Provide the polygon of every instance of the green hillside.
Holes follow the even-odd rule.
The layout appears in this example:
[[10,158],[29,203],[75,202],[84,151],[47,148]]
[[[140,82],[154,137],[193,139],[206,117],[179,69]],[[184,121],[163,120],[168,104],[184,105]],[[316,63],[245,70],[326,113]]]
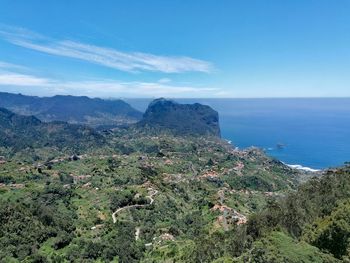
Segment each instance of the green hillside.
[[347,261],[349,256],[349,226],[350,168],[346,166],[324,173],[307,173],[292,169],[256,148],[236,150],[229,144],[215,136],[189,135],[182,136],[172,135],[165,129],[158,132],[132,127],[98,133],[84,126],[61,123],[43,123],[34,117],[24,117],[1,108],[0,115],[1,135],[0,160],[0,261],[5,262],[328,262]]
[[3,108],[0,108],[0,146],[7,150],[7,152],[16,153],[26,149],[31,150],[47,147],[51,147],[58,150],[77,151],[86,150],[91,147],[96,146],[105,142],[105,140],[102,135],[94,131],[93,129],[86,126],[70,124],[63,122],[44,123],[35,117],[31,116],[24,116],[13,113]]

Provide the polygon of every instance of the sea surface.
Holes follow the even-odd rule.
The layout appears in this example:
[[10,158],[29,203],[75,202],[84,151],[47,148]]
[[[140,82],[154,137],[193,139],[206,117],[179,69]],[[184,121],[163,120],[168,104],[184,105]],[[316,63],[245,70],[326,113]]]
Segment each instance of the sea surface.
[[[341,165],[350,160],[350,98],[333,98],[301,99],[296,99],[174,99],[182,103],[192,103],[197,102],[208,105],[219,112],[222,137],[231,142],[234,147],[243,148],[256,146],[264,149],[268,155],[272,156],[290,165],[298,165],[315,169],[322,169]],[[146,109],[150,99],[126,99],[132,106],[142,111]]]

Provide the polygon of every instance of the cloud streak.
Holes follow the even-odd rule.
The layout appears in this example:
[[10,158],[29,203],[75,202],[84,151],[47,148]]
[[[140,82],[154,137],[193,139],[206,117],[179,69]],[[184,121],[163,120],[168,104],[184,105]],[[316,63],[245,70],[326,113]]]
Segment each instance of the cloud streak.
[[0,62],[0,86],[8,85],[11,86],[36,86],[38,87],[45,86],[49,85],[51,81],[49,79],[38,77],[32,75],[20,73],[20,72],[29,70],[28,69],[28,68],[18,65],[1,61]]
[[13,73],[0,73],[0,85],[20,86],[24,86],[33,87],[33,86],[42,87],[48,86],[52,83],[50,81],[44,78],[35,77],[35,76],[21,74]]
[[59,94],[74,95],[84,95],[92,97],[178,97],[191,97],[191,94],[200,94],[211,97],[220,92],[220,90],[214,88],[200,87],[194,87],[186,85],[170,85],[169,83],[155,82],[149,82],[135,81],[125,82],[108,79],[73,81],[66,81],[41,77],[29,74],[24,74],[11,70],[11,66],[16,66],[8,63],[7,66],[0,70],[0,90],[11,92],[15,91],[35,95],[55,95]]
[[210,62],[185,56],[161,56],[147,53],[137,52],[126,52],[117,50],[112,48],[104,47],[68,40],[55,40],[21,28],[11,27],[0,27],[0,36],[7,41],[13,44],[26,48],[53,55],[73,58],[115,69],[128,72],[134,72],[145,71],[169,73],[198,72],[210,73],[213,69],[213,66]]

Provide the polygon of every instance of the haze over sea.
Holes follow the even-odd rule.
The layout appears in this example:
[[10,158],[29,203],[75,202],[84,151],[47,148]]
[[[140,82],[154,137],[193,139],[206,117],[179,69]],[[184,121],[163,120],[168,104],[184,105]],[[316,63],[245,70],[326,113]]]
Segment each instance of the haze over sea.
[[[319,169],[341,165],[345,162],[350,160],[350,98],[292,98],[288,99],[174,99],[182,103],[192,103],[197,102],[211,106],[219,112],[222,137],[227,140],[231,141],[233,145],[242,148],[256,146],[264,149],[270,155],[288,164]],[[126,99],[132,106],[142,111],[146,108],[151,99]],[[283,144],[282,148],[276,145]]]

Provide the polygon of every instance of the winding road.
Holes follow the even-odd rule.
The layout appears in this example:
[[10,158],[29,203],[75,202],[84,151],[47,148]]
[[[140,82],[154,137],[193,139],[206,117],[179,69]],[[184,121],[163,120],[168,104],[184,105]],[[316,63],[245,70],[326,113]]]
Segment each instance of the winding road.
[[153,190],[152,187],[149,192],[150,194],[147,196],[145,197],[147,198],[151,201],[149,202],[151,203],[142,205],[138,204],[126,206],[119,208],[113,213],[112,214],[113,223],[116,223],[117,221],[117,214],[122,211],[125,210],[136,207],[143,207],[148,206],[153,204],[155,200],[154,200],[153,196],[155,196],[158,192],[157,190]]

